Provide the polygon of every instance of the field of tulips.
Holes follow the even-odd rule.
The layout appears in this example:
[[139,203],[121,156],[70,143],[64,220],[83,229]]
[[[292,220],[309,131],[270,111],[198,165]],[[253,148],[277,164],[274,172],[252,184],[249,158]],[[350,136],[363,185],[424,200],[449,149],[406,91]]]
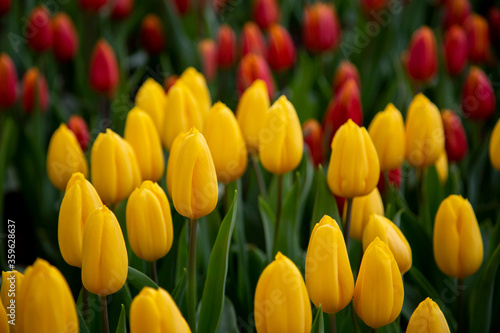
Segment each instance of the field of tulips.
[[97,332],[289,333],[300,332],[500,332],[500,170],[500,115],[496,101],[500,96],[500,2],[491,0],[150,0],[0,0],[0,248],[1,282],[0,333]]

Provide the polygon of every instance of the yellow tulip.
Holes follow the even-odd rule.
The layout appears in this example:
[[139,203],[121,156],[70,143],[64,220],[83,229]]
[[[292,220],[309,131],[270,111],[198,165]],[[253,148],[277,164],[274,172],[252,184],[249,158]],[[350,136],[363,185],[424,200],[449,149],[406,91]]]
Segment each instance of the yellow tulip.
[[483,259],[483,244],[479,227],[474,211],[469,201],[461,196],[455,195],[450,195],[441,203],[436,214],[434,228],[433,240],[434,256],[437,264],[441,271],[447,275],[455,278],[462,279],[474,274],[481,266]]
[[168,91],[165,116],[164,118],[163,131],[161,135],[163,145],[169,150],[175,138],[179,133],[188,131],[191,127],[195,127],[201,130],[203,129],[205,115],[206,113],[201,110],[192,92],[186,84],[178,80]]
[[[376,186],[371,193],[365,196],[353,198],[351,221],[350,234],[351,238],[361,241],[363,236],[364,229],[368,222],[371,215],[374,214],[384,215],[384,207],[382,199],[379,191]],[[344,205],[343,218],[344,222],[346,218],[347,205]]]
[[218,180],[226,184],[238,179],[245,172],[247,165],[247,149],[240,129],[233,112],[222,103],[218,101],[211,109],[206,120],[205,130],[204,135],[213,159],[217,175]]
[[442,184],[445,184],[447,180],[448,176],[448,160],[446,152],[446,150],[443,150],[435,164],[436,169],[439,179]]
[[11,319],[7,317],[7,314],[5,308],[2,306],[0,306],[0,332],[5,333],[10,333],[10,330],[8,320],[10,320]]
[[164,90],[161,84],[160,84],[152,78],[148,78],[142,85],[139,89],[136,95],[135,101],[135,105],[149,114],[158,132],[158,133],[162,133],[163,127],[162,129],[165,111],[166,95]]
[[109,210],[106,205],[94,211],[87,219],[84,229],[82,267],[82,281],[85,288],[92,293],[104,296],[114,293],[124,286],[128,273],[128,259],[126,247],[121,228],[113,212]]
[[68,181],[74,172],[82,172],[86,178],[88,175],[88,167],[86,159],[75,135],[65,124],[61,124],[57,130],[53,134],[50,140],[48,150],[46,164],[47,172],[50,180],[55,187],[64,192]]
[[332,151],[328,171],[327,178],[330,189],[335,195],[347,198],[351,198],[368,195],[376,186],[378,182],[380,174],[380,167],[377,152],[373,143],[368,133],[364,127],[360,127],[350,119],[346,123],[339,128],[334,137],[331,144]]
[[305,280],[308,292],[310,298],[317,308],[321,305],[324,312],[329,313],[337,313],[348,305],[352,299],[354,288],[354,281],[343,235],[336,221],[326,215],[315,226],[311,235],[307,251],[305,269]]
[[175,165],[173,173],[172,194],[173,203],[178,213],[186,217],[194,220],[209,214],[215,209],[218,197],[218,186],[216,173],[214,163],[207,144],[204,137],[196,128],[192,128],[186,134],[181,144],[175,161]]
[[167,332],[186,333],[190,333],[191,331],[186,321],[172,298],[167,291],[161,288],[155,289],[148,287],[144,287],[140,293],[133,299],[130,309],[130,327],[131,333],[140,333],[144,332],[153,333]]
[[372,214],[364,230],[362,240],[363,250],[365,250],[373,240],[377,237],[385,243],[386,243],[393,254],[402,275],[405,273],[411,268],[412,262],[412,253],[410,245],[402,232],[394,223],[382,215]]
[[444,149],[444,132],[441,115],[437,107],[426,97],[419,92],[413,99],[409,106],[406,117],[406,159],[412,166],[421,168],[433,165],[437,160],[440,154]]
[[124,137],[126,141],[130,143],[134,151],[143,180],[148,180],[157,181],[162,177],[164,170],[164,157],[160,138],[151,117],[145,112],[135,106],[128,114],[125,126]]
[[35,332],[39,333],[60,332],[79,332],[79,327],[75,303],[69,287],[64,277],[58,269],[42,259],[37,259],[33,265],[28,267],[25,271],[24,279],[18,293],[16,301],[16,333],[26,333]]
[[[1,299],[4,308],[10,313],[10,309],[8,309],[11,303],[15,304],[16,300],[16,296],[18,292],[24,278],[23,274],[17,271],[3,271],[2,274]],[[11,331],[14,332],[15,330],[15,325],[11,325]],[[2,308],[1,304],[0,308]]]
[[293,333],[309,333],[311,329],[312,313],[307,291],[301,273],[292,261],[278,251],[274,261],[269,264],[264,270],[259,278],[256,288],[254,306],[255,324],[258,333],[284,332]]
[[405,155],[405,128],[403,118],[399,110],[391,103],[386,106],[385,110],[377,113],[370,124],[368,130],[378,154],[381,171],[388,171],[399,168],[403,163]]
[[368,326],[376,329],[391,323],[397,318],[401,311],[404,297],[404,292],[401,274],[395,259],[391,251],[387,245],[377,237],[368,247],[363,255],[354,291],[353,302],[356,313],[363,321]]
[[258,153],[259,148],[259,144],[258,140],[260,132],[264,127],[270,105],[269,96],[266,83],[262,80],[255,80],[250,87],[246,89],[242,95],[238,104],[236,115],[239,124],[248,149],[249,153]]
[[149,181],[144,181],[140,187],[135,189],[129,198],[126,209],[126,219],[128,238],[130,246],[136,255],[140,258],[149,261],[155,261],[161,258],[167,254],[171,247],[173,239],[173,231],[172,220],[169,202],[162,188],[156,183]]
[[409,333],[449,333],[450,331],[446,320],[440,308],[434,301],[428,297],[420,303],[413,313],[409,321],[406,332]]
[[137,160],[133,149],[130,144],[110,129],[106,129],[106,133],[100,133],[92,147],[91,154],[91,172],[92,182],[104,203],[109,204],[117,203],[128,197],[133,190],[141,184],[141,176]]
[[212,104],[211,98],[206,81],[205,77],[193,67],[188,67],[182,74],[179,79],[181,81],[191,90],[193,96],[195,97],[202,112],[205,116],[207,114]]
[[70,265],[77,267],[82,267],[82,252],[83,232],[86,219],[92,212],[103,205],[101,199],[92,185],[81,173],[74,173],[68,183],[66,191],[60,207],[58,227],[58,240],[61,253],[65,261]]
[[491,163],[496,170],[500,170],[500,120],[498,120],[495,126],[491,135],[489,146],[489,154],[491,162]]
[[301,126],[295,109],[291,102],[283,95],[271,106],[266,118],[265,124],[259,134],[259,154],[262,165],[270,172],[279,175],[281,175],[293,170],[298,166],[302,158],[303,152],[303,138]]
[[180,146],[186,134],[186,132],[180,132],[173,142],[169,153],[167,166],[166,181],[167,188],[169,196],[172,198],[172,193],[173,175],[175,164]]

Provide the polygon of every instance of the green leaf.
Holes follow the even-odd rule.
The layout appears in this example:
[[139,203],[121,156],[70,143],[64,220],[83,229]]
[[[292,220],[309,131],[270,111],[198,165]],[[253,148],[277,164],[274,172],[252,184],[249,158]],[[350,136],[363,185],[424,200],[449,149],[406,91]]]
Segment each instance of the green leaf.
[[89,330],[82,315],[80,311],[77,306],[77,312],[79,324],[79,332],[82,333],[89,333]]
[[224,301],[224,305],[220,322],[219,326],[217,330],[218,333],[239,333],[237,318],[236,312],[233,304],[229,298],[225,297]]
[[225,288],[228,266],[229,249],[238,209],[237,193],[236,190],[233,199],[233,203],[226,216],[221,224],[218,235],[210,256],[209,265],[201,302],[198,327],[202,329],[204,333],[212,333],[216,332],[221,316],[224,302]]
[[122,303],[120,314],[116,331],[116,333],[127,333],[127,331],[126,314],[125,307]]
[[171,295],[174,299],[175,303],[179,305],[179,308],[183,300],[187,285],[187,271],[188,270],[184,269],[181,275],[177,284],[173,290]]
[[337,221],[342,231],[342,227],[343,228],[341,219],[334,196],[333,195],[328,188],[326,176],[322,166],[320,165],[317,170],[315,175],[316,191],[310,230],[312,230],[315,224],[319,222],[320,220],[325,214],[328,215]]
[[311,329],[311,333],[323,333],[324,331],[324,326],[323,315],[322,306],[320,305],[318,309],[314,320]]
[[274,234],[275,219],[276,219],[272,209],[262,196],[259,196],[258,200],[259,204],[259,210],[261,217],[263,225],[265,242],[266,246],[266,252],[269,263],[272,259],[272,246]]
[[136,288],[139,292],[145,287],[150,287],[156,289],[158,289],[158,287],[148,276],[132,267],[128,267],[128,273],[127,282]]

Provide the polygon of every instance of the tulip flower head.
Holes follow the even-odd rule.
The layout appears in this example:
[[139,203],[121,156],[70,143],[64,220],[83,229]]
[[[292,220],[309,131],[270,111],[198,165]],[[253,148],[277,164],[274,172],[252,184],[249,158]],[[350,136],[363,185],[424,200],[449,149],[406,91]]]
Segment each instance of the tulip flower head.
[[253,9],[253,20],[258,24],[261,29],[267,29],[270,25],[279,21],[280,11],[279,5],[276,0],[254,0]]
[[439,180],[443,186],[446,182],[448,178],[448,159],[447,154],[445,150],[443,150],[435,164],[436,169],[438,176]]
[[198,51],[201,57],[203,73],[208,81],[213,81],[217,73],[218,60],[218,56],[217,45],[215,41],[211,39],[205,39],[200,41],[198,45]]
[[189,66],[182,74],[179,79],[181,81],[190,89],[194,97],[197,101],[203,115],[206,116],[212,104],[212,102],[210,94],[205,77],[194,68]]
[[13,106],[16,100],[17,96],[17,89],[18,79],[16,69],[14,64],[12,60],[7,53],[1,53],[0,56],[0,109],[4,109]]
[[[0,308],[2,307],[6,309],[11,303],[11,299],[16,299],[16,294],[8,291],[11,290],[19,290],[20,287],[25,276],[20,272],[13,270],[15,271],[2,271],[1,301]],[[8,311],[10,312],[10,308]]]
[[121,20],[124,19],[129,16],[134,8],[134,0],[116,0],[115,3],[114,7],[111,13],[112,18],[117,20]]
[[26,30],[26,35],[28,43],[32,49],[38,52],[43,52],[51,48],[53,43],[53,33],[51,27],[51,19],[50,14],[48,10],[45,6],[38,6],[33,9],[28,19]]
[[429,81],[436,75],[438,67],[437,48],[434,33],[429,27],[423,26],[414,32],[411,38],[407,56],[407,68],[409,76],[416,81],[425,82]]
[[267,55],[267,59],[271,68],[277,71],[283,71],[288,69],[294,65],[296,58],[296,53],[295,46],[291,37],[288,31],[284,27],[277,24],[272,24],[269,28],[269,38]]
[[500,171],[500,119],[496,124],[491,135],[489,145],[489,155],[491,163],[495,169]]
[[[353,199],[351,221],[350,233],[350,237],[357,240],[362,241],[364,230],[372,214],[384,215],[384,207],[381,195],[378,188],[374,188],[372,192],[365,196],[357,197]],[[347,213],[347,208],[344,204],[343,213],[343,220],[345,221]]]
[[83,151],[87,150],[90,143],[90,134],[87,125],[85,121],[81,116],[74,115],[69,118],[67,125],[70,130],[74,133]]
[[89,72],[89,78],[92,88],[97,92],[109,95],[113,95],[119,82],[119,72],[117,60],[114,52],[112,48],[104,39],[100,39],[96,44],[92,53]]
[[11,0],[1,0],[0,3],[0,16],[4,15],[5,14],[9,11],[11,4]]
[[[492,42],[496,44],[497,46],[500,41],[500,9],[496,7],[491,7],[488,13],[488,16],[489,30],[491,34],[491,38]],[[0,11],[1,13],[1,8]]]
[[51,22],[53,34],[53,48],[57,59],[64,62],[73,59],[78,51],[79,42],[78,39],[78,35],[74,25],[70,17],[66,13],[58,12],[54,17]]
[[160,53],[165,47],[165,39],[164,28],[162,23],[158,15],[154,14],[147,14],[142,21],[140,35],[142,45],[147,52],[151,55],[156,55]]
[[232,67],[235,62],[236,58],[236,37],[234,32],[230,26],[226,24],[224,24],[219,27],[217,38],[218,62],[219,67],[224,68],[228,68]]
[[387,5],[389,1],[387,0],[361,0],[361,4],[364,11],[371,14],[374,12],[377,12],[382,10],[387,7]]
[[310,119],[305,121],[302,127],[304,139],[304,142],[308,148],[311,158],[315,166],[322,164],[324,159],[323,144],[323,134],[321,126],[316,119]]
[[457,114],[451,110],[443,110],[441,113],[443,124],[444,131],[445,135],[445,146],[447,155],[450,162],[462,160],[466,154],[468,150],[468,146],[466,134],[461,121]]
[[166,183],[169,196],[172,198],[173,176],[176,162],[179,149],[185,137],[187,132],[180,132],[174,140],[171,147],[168,157],[167,169],[166,178]]
[[468,55],[467,40],[466,34],[464,30],[461,26],[455,25],[446,31],[444,38],[444,54],[448,71],[452,75],[456,75],[460,74],[463,70],[466,64]]
[[149,114],[155,125],[158,133],[162,133],[162,129],[165,111],[166,96],[163,87],[156,81],[152,78],[148,78],[141,86],[137,92],[135,99],[135,105]]
[[0,306],[0,331],[2,332],[9,333],[10,331],[8,320],[7,314],[5,308],[2,306]]
[[177,10],[181,15],[186,14],[189,9],[191,0],[169,0],[174,3]]
[[450,330],[445,317],[438,305],[431,299],[428,296],[425,300],[420,303],[413,313],[408,323],[406,333],[420,333],[424,332],[433,333],[449,333]]
[[341,37],[341,30],[339,21],[334,7],[325,3],[318,2],[308,7],[306,7],[303,15],[302,26],[304,42],[307,49],[312,52],[318,53],[334,49],[339,45]]
[[473,65],[469,70],[469,72],[465,81],[462,93],[462,108],[466,116],[472,119],[481,120],[490,118],[494,114],[496,103],[495,94],[489,79],[481,69]]
[[359,73],[355,65],[350,62],[346,60],[342,60],[337,68],[333,79],[332,86],[332,95],[335,96],[337,95],[345,83],[350,79],[354,79],[359,91],[361,88]]
[[79,0],[80,6],[85,10],[92,13],[96,13],[103,8],[106,4],[108,0]]
[[241,55],[244,56],[247,54],[252,53],[262,56],[265,56],[266,52],[266,47],[263,35],[258,25],[253,22],[248,22],[244,25],[241,37]]
[[467,37],[468,51],[469,59],[473,62],[479,63],[487,61],[490,56],[490,34],[488,24],[485,18],[477,14],[470,14],[464,23],[464,27]]
[[238,67],[237,76],[237,85],[238,91],[240,95],[257,80],[263,80],[266,84],[269,98],[273,97],[275,93],[275,87],[274,80],[271,74],[268,64],[264,58],[256,54],[250,53],[245,56],[241,61]]
[[449,28],[455,24],[458,25],[462,25],[470,14],[471,12],[471,6],[469,0],[454,0],[452,1],[446,1],[444,5],[445,5],[445,13],[444,24],[445,28]]
[[[46,79],[40,71],[35,67],[28,69],[23,78],[22,85],[22,109],[28,113],[33,113],[35,109],[39,109],[43,113],[47,111],[49,104],[49,93]],[[35,103],[38,101],[38,104]]]

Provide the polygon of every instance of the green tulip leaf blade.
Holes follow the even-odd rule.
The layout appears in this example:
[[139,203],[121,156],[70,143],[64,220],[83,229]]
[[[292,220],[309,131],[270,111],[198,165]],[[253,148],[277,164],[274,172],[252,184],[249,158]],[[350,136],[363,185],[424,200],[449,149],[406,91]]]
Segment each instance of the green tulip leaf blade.
[[122,303],[121,305],[121,309],[117,327],[116,332],[117,333],[127,333],[126,316],[125,306]]
[[158,287],[148,276],[132,267],[129,266],[128,271],[127,282],[133,286],[139,292],[145,287],[150,287],[156,289],[158,289]]
[[236,311],[233,304],[229,298],[225,297],[223,309],[219,326],[216,333],[239,333],[237,317]]
[[321,304],[318,309],[314,320],[311,329],[311,333],[323,333],[324,331],[324,324],[322,307]]
[[312,230],[315,224],[319,222],[324,215],[328,215],[337,221],[337,222],[342,231],[343,229],[342,220],[334,197],[328,188],[326,176],[322,166],[320,165],[317,170],[315,176],[316,190],[310,230]]
[[89,330],[85,321],[83,317],[79,308],[77,307],[76,307],[78,319],[79,325],[79,332],[82,333],[89,333]]
[[272,246],[274,234],[275,220],[276,218],[274,213],[268,202],[260,195],[258,199],[259,205],[259,210],[263,225],[265,242],[266,246],[266,252],[269,262],[272,261]]

